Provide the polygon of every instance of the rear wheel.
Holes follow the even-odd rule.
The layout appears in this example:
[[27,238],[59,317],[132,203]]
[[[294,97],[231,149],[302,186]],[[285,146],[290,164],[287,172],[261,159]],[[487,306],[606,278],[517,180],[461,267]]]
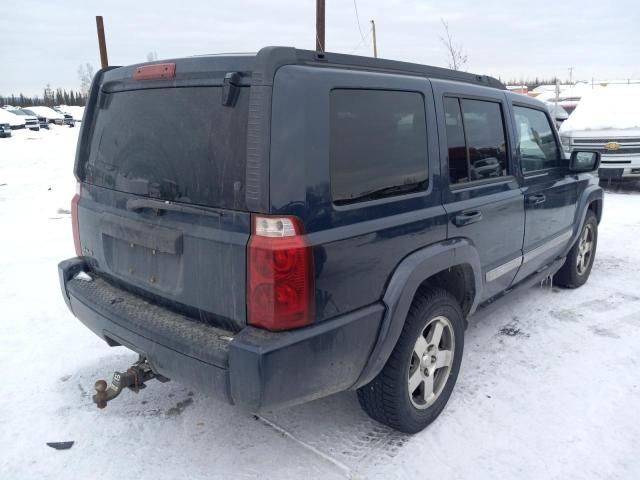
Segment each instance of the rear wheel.
[[590,210],[588,210],[582,230],[578,239],[567,255],[565,262],[554,278],[555,283],[566,288],[576,288],[581,286],[588,280],[594,261],[597,246],[598,228],[597,219],[594,213]]
[[447,291],[440,289],[430,289],[417,292],[399,339],[385,367],[372,382],[358,390],[358,399],[363,409],[375,420],[406,433],[416,433],[434,421],[444,408],[452,392],[460,368],[464,339],[464,316],[456,299]]

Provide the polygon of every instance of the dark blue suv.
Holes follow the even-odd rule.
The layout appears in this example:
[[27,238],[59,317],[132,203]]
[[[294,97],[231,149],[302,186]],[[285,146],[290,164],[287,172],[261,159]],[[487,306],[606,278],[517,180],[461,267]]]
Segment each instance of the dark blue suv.
[[116,372],[111,383],[97,381],[94,399],[101,408],[126,387],[136,390],[151,378],[172,379],[253,411],[297,404],[345,390],[357,390],[360,403],[374,419],[405,432],[418,432],[438,416],[450,396],[460,369],[467,316],[516,288],[529,286],[553,275],[556,284],[573,288],[586,282],[594,260],[603,194],[591,172],[598,168],[599,153],[584,151],[565,159],[553,122],[542,102],[507,91],[497,79],[422,65],[270,46],[253,55],[212,55],[101,70],[94,78],[79,139],[75,167],[79,190],[72,203],[73,231],[77,257],[59,264],[63,296],[73,314],[111,346],[124,345],[141,355],[127,372]]

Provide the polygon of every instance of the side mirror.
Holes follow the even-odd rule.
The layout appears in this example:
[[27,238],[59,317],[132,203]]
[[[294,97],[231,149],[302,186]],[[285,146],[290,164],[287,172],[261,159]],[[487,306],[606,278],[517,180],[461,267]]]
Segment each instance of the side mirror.
[[600,164],[601,155],[599,152],[591,151],[579,151],[575,150],[571,153],[569,167],[570,171],[576,173],[589,172],[597,170]]

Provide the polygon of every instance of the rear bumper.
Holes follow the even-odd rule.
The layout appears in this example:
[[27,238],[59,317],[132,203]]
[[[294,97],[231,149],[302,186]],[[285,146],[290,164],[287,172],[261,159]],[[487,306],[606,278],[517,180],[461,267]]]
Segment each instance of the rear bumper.
[[89,282],[74,278],[78,272],[88,270],[81,257],[59,263],[59,276],[64,299],[73,314],[110,345],[123,345],[146,356],[154,371],[193,388],[253,411],[296,404],[348,389],[355,383],[368,360],[377,336],[384,309],[383,304],[376,304],[313,326],[288,332],[273,332],[247,327],[235,333],[204,324],[147,301],[92,274],[93,280]]

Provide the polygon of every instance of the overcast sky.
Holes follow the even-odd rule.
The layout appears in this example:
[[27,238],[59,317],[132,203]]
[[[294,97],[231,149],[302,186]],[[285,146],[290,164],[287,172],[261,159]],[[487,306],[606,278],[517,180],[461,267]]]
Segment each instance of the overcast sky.
[[[635,0],[592,1],[554,0],[521,1],[491,0],[357,0],[360,23],[366,42],[362,41],[352,0],[327,0],[326,45],[328,51],[372,55],[369,19],[376,21],[380,57],[443,66],[447,66],[447,55],[438,37],[442,34],[441,17],[449,22],[451,33],[468,54],[468,71],[499,76],[503,79],[554,76],[568,78],[568,67],[574,67],[574,79],[640,78],[640,4]],[[160,59],[209,53],[255,51],[266,45],[289,45],[301,48],[315,48],[315,0],[200,0],[125,0],[96,1],[90,0],[21,0],[10,6],[4,5],[0,18],[0,94],[41,94],[44,85],[49,82],[52,87],[75,88],[79,86],[78,65],[88,62],[99,67],[99,56],[95,28],[95,15],[104,15],[110,64],[121,65],[145,61],[148,52],[155,51]]]

